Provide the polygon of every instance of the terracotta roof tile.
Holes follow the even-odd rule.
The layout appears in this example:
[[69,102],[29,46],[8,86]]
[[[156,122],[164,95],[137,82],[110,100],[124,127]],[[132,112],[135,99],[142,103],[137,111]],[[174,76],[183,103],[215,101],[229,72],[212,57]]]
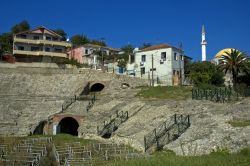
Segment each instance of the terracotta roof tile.
[[173,47],[167,44],[158,44],[160,45],[155,45],[148,47],[145,48],[139,51],[139,52],[150,51],[160,49],[171,48]]

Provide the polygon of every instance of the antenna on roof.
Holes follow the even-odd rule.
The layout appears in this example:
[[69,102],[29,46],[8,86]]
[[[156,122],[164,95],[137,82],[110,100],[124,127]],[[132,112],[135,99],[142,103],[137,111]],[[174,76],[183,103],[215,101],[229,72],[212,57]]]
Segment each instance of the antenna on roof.
[[183,46],[182,42],[179,42],[178,45],[179,49],[183,51]]

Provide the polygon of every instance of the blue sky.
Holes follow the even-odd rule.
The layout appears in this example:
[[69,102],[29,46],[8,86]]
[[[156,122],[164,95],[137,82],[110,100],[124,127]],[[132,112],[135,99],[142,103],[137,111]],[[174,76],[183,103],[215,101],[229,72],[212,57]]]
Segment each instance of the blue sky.
[[69,36],[77,34],[83,34],[92,39],[97,39],[104,38],[108,45],[115,48],[120,47],[129,43],[135,46],[139,46],[146,42],[154,44],[167,43],[177,47],[180,42],[182,42],[186,54],[197,60],[201,60],[201,27],[204,23],[207,31],[207,51],[208,59],[210,59],[221,49],[229,47],[233,47],[250,53],[250,0],[180,0],[176,1],[172,0],[44,0],[40,1],[30,0],[2,0],[0,6],[0,33],[8,31],[15,24],[25,19],[29,22],[32,28],[42,25],[52,29],[61,28],[65,30]]

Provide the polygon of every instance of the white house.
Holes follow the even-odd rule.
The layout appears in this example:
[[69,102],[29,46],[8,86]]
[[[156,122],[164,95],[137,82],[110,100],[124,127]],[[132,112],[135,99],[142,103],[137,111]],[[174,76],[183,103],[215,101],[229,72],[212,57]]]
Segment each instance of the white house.
[[[160,84],[167,85],[180,85],[183,83],[184,77],[184,57],[183,52],[182,50],[172,46],[165,44],[159,44],[161,45],[156,45],[145,48],[141,50],[138,50],[135,54],[135,76],[138,77],[142,77],[147,79],[154,85]],[[153,77],[153,82],[152,80]]]

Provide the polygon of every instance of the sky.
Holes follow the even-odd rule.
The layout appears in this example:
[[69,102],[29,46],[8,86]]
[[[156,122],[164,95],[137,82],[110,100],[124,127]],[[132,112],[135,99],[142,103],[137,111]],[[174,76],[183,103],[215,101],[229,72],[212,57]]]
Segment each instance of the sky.
[[79,33],[87,36],[92,39],[99,39],[104,38],[105,42],[111,47],[118,48],[130,43],[135,47],[139,47],[144,43],[158,44],[165,43],[177,47],[182,43],[185,54],[191,57],[195,60],[201,60],[201,28],[204,23],[207,33],[206,38],[208,43],[207,48],[207,58],[212,59],[218,51],[224,48],[235,48],[246,52],[250,55],[250,0],[155,0],[43,0],[39,1],[33,0],[1,0],[0,7],[0,33],[6,32],[10,31],[11,27],[23,20],[27,20],[32,28],[42,25],[50,29],[56,29],[60,28],[65,30],[69,37]]

